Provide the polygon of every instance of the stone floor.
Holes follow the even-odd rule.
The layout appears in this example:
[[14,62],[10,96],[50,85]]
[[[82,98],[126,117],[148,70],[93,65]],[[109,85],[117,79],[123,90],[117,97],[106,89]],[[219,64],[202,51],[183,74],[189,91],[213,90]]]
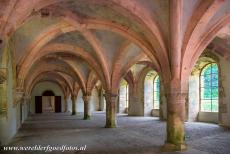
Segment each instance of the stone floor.
[[[160,147],[164,144],[166,129],[165,131],[166,123],[160,121],[156,118],[150,117],[129,117],[125,115],[118,115],[118,128],[110,129],[103,127],[105,123],[105,114],[98,112],[93,114],[92,120],[82,120],[82,115],[74,116],[65,113],[57,114],[35,115],[28,118],[10,144],[12,146],[31,146],[35,145],[48,146],[46,145],[54,146],[61,145],[76,146],[74,145],[82,146],[86,145],[86,151],[78,151],[64,152],[65,153],[84,154],[151,154],[160,153]],[[188,145],[188,150],[183,152],[174,152],[175,154],[179,153],[188,154],[230,154],[230,130],[225,129],[214,124],[200,123],[185,123],[186,131],[186,142]],[[26,151],[16,152],[4,152],[5,153],[24,153],[22,154],[31,153],[44,153],[44,151],[36,151],[30,152]],[[48,152],[51,153],[63,153],[63,152],[59,151]]]

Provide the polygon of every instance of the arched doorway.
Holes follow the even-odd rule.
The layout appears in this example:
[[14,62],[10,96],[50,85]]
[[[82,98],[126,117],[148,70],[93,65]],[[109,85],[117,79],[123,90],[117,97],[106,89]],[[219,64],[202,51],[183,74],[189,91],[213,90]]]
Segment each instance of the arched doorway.
[[54,92],[51,90],[47,90],[42,93],[42,96],[35,96],[35,113],[46,113],[61,112],[61,96],[55,96]]

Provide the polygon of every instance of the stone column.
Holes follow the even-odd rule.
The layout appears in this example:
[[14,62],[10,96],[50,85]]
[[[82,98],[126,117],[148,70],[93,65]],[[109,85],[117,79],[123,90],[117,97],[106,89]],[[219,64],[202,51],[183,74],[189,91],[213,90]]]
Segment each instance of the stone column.
[[28,111],[27,112],[28,116],[31,115],[31,111],[30,106],[31,108],[30,104],[31,106],[31,99],[28,99],[28,103],[27,101],[28,107]]
[[32,100],[31,96],[27,96],[27,104],[28,108],[27,112],[28,116],[31,115],[31,103],[32,101],[31,98]]
[[76,115],[76,104],[77,96],[73,95],[71,96],[72,104],[72,115]]
[[106,93],[105,95],[106,103],[106,126],[104,127],[109,128],[116,128],[117,125],[116,112],[117,98],[117,94]]
[[159,115],[159,119],[163,121],[163,120],[167,120],[167,115],[165,114],[167,111],[167,99],[166,97],[165,88],[162,80],[160,80],[160,104]]
[[181,71],[181,67],[183,56],[181,50],[183,41],[181,35],[182,37],[183,32],[181,29],[183,22],[182,20],[183,16],[182,12],[183,10],[183,0],[170,0],[170,56],[170,64],[171,74],[170,81],[166,81],[168,82],[165,90],[167,90],[167,140],[165,146],[165,150],[174,150],[172,151],[182,150],[186,149],[185,142],[184,144],[185,138],[184,126],[185,108],[185,92],[183,87],[182,89],[182,85],[185,86],[185,83],[182,83],[182,78],[185,78],[185,76],[182,76]]
[[83,95],[84,107],[84,120],[90,120],[91,116],[90,105],[90,100],[91,96],[89,95],[85,95],[84,97]]
[[116,104],[116,113],[119,114],[120,112],[120,91],[118,91],[117,99]]
[[132,85],[128,85],[130,86],[129,91],[129,102],[132,102],[129,104],[128,115],[131,116],[144,116],[144,79],[140,79],[140,80],[136,82],[131,86]]
[[186,149],[185,140],[184,122],[185,114],[185,101],[187,94],[186,92],[182,91],[180,87],[177,87],[177,84],[172,85],[172,82],[167,95],[167,120],[167,138],[166,142],[164,146],[164,150],[169,151],[173,151],[182,150]]
[[103,93],[101,89],[98,95],[99,99],[99,107],[98,111],[103,111],[103,106],[104,108],[103,102],[104,104],[103,100],[103,96],[104,98]]

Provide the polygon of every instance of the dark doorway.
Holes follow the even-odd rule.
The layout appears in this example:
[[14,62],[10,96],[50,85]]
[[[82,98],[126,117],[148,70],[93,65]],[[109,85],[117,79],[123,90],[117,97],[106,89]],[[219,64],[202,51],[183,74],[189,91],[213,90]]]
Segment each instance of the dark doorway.
[[55,96],[54,92],[50,90],[45,90],[47,91],[43,92],[42,96]]
[[61,112],[61,96],[55,96],[55,112]]
[[[57,112],[55,113],[61,112],[61,96],[55,96],[54,92],[50,90],[47,90],[42,93],[42,96],[35,96],[35,113],[50,112]],[[47,108],[47,103],[48,103],[48,107]],[[45,102],[43,102],[44,100],[45,98]],[[48,102],[47,101],[48,99]]]
[[42,96],[35,96],[35,113],[42,113]]

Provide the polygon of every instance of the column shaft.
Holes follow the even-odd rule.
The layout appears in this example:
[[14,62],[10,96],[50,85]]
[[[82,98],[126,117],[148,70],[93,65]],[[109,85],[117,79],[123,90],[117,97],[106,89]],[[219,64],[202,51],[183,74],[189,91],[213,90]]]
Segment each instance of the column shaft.
[[[182,92],[180,88],[170,88],[170,90],[168,94],[167,95],[168,102],[167,107],[167,140],[165,146],[164,144],[164,149],[168,151],[173,151],[182,150],[186,149],[185,140],[184,122],[185,112],[185,99],[187,94],[184,92]],[[174,86],[176,85],[172,85],[170,86]]]
[[107,94],[109,93],[105,94],[106,102],[106,126],[104,127],[109,128],[115,128],[117,126],[116,111],[117,99],[117,95],[115,94]]
[[83,96],[84,104],[84,120],[89,120],[91,118],[90,103],[90,97],[92,96],[86,95],[88,96]]
[[72,95],[71,97],[72,103],[72,115],[76,115],[76,101],[77,97]]
[[65,105],[65,112],[68,112],[68,101],[67,97],[64,97]]
[[102,99],[103,93],[102,95],[102,90],[100,90],[98,95],[99,101],[99,107],[98,111],[103,111],[103,107],[102,104],[103,106],[102,101],[103,103]]

